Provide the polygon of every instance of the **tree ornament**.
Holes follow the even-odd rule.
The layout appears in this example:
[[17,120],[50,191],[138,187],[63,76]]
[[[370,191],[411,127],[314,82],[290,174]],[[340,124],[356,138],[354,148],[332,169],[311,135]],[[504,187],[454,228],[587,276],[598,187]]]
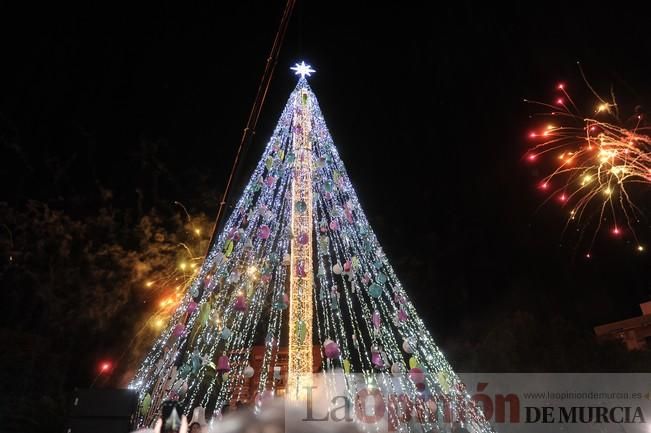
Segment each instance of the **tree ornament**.
[[398,323],[402,323],[407,321],[408,317],[407,313],[405,311],[402,307],[400,307],[397,312],[397,319]]
[[224,251],[224,256],[228,258],[232,253],[234,248],[234,244],[232,239],[228,239],[225,244]]
[[221,355],[218,359],[216,371],[220,373],[225,373],[230,371],[230,366],[229,357],[225,355]]
[[371,361],[373,365],[376,369],[383,369],[386,367],[385,360],[386,356],[380,346],[375,345],[371,349]]
[[417,367],[414,367],[409,370],[409,376],[412,381],[417,384],[423,384],[425,381],[425,374],[423,370]]
[[269,238],[271,231],[268,225],[264,224],[259,227],[258,232],[258,237],[261,239],[265,240]]
[[416,343],[415,339],[411,338],[408,338],[403,341],[402,347],[405,352],[409,354],[411,354],[415,352],[416,348]]
[[140,414],[144,416],[148,413],[151,406],[152,398],[150,394],[146,392],[145,396],[142,401],[140,407]]
[[289,298],[287,294],[286,293],[282,293],[279,297],[278,295],[276,302],[274,304],[274,308],[278,310],[285,310],[288,306],[289,302]]
[[348,223],[352,224],[354,221],[353,216],[353,212],[349,208],[345,208],[344,211],[344,215]]
[[304,278],[307,277],[307,273],[305,269],[305,266],[303,261],[299,261],[296,266],[296,276],[300,278]]
[[298,213],[304,213],[307,209],[307,205],[305,201],[304,200],[300,200],[295,203],[294,208]]
[[344,371],[346,374],[350,374],[351,370],[351,364],[349,360],[347,359],[343,359],[343,365]]
[[243,377],[247,379],[249,379],[254,376],[255,371],[253,367],[249,365],[247,365],[244,370],[243,373]]
[[173,332],[173,336],[178,337],[182,335],[185,329],[184,325],[180,324],[178,324],[174,327]]
[[374,298],[379,298],[382,294],[382,290],[383,290],[381,286],[375,283],[373,283],[369,286],[368,291],[368,295]]
[[324,235],[320,235],[319,238],[319,251],[321,255],[328,255],[329,253],[329,248],[330,240],[328,236]]
[[235,311],[242,312],[246,311],[247,309],[246,297],[243,295],[238,295],[234,303],[233,308]]
[[391,373],[396,376],[398,376],[404,373],[404,365],[401,363],[396,362],[391,365]]
[[387,278],[385,274],[383,273],[378,273],[377,277],[376,278],[376,282],[381,285],[385,284],[387,280]]
[[441,389],[445,395],[448,393],[450,389],[450,382],[448,373],[442,370],[438,372],[437,376],[437,380]]
[[296,324],[296,332],[298,340],[302,344],[306,336],[307,331],[307,327],[306,323],[302,320],[298,320]]
[[329,359],[333,359],[339,357],[341,353],[338,345],[333,341],[329,339],[326,339],[323,344],[325,356]]
[[381,320],[379,311],[375,310],[372,315],[372,321],[375,331],[378,331],[380,328],[381,324]]

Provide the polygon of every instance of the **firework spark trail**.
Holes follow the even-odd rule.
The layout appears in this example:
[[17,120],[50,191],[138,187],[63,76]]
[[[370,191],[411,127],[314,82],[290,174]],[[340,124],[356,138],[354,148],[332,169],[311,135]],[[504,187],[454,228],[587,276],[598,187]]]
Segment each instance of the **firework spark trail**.
[[620,236],[626,227],[636,242],[636,249],[641,252],[645,249],[638,240],[634,228],[642,213],[634,201],[635,192],[632,187],[637,184],[651,185],[651,128],[643,126],[643,115],[637,114],[632,118],[634,125],[628,129],[619,118],[618,107],[613,95],[609,101],[601,97],[588,85],[598,102],[593,114],[584,117],[562,83],[557,88],[561,94],[553,104],[530,101],[524,101],[544,108],[544,112],[537,115],[550,120],[546,125],[529,134],[530,139],[538,141],[527,153],[527,159],[531,162],[550,156],[556,159],[558,166],[542,179],[540,188],[551,193],[548,200],[555,198],[562,204],[570,207],[568,223],[576,223],[586,229],[593,217],[598,218],[592,236],[590,248],[606,222],[611,223],[610,232],[615,236]]

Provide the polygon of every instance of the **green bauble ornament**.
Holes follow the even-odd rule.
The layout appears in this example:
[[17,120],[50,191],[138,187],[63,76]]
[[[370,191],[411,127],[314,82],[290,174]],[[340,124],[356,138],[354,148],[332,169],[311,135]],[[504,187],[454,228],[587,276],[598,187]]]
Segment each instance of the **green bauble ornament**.
[[321,235],[320,237],[319,235],[319,250],[321,255],[327,255],[329,251],[329,245],[330,241],[329,237],[325,235]]
[[268,259],[268,260],[271,265],[275,265],[279,263],[280,261],[280,256],[278,253],[274,252],[273,252],[269,254]]
[[377,276],[376,280],[378,284],[382,285],[382,284],[386,283],[387,279],[386,275],[383,273],[379,273]]
[[234,246],[234,243],[232,239],[228,239],[225,244],[224,251],[224,256],[226,257],[230,257],[231,253],[232,254]]
[[361,268],[359,267],[361,266],[359,258],[357,256],[353,256],[351,260],[351,266],[352,270],[356,271]]
[[307,332],[307,328],[306,323],[302,320],[298,320],[296,326],[296,334],[300,344],[304,342]]
[[307,205],[304,200],[300,200],[296,202],[294,206],[295,210],[300,213],[304,213],[307,209]]
[[383,289],[381,286],[376,283],[372,283],[368,289],[368,295],[374,298],[378,298],[381,296]]
[[151,396],[148,392],[143,399],[142,402],[140,409],[140,413],[141,415],[146,416],[151,406],[152,398]]
[[201,326],[206,326],[209,320],[211,311],[211,306],[210,302],[207,301],[202,304],[200,311],[198,319]]
[[343,365],[344,371],[346,374],[350,374],[351,370],[351,364],[349,360],[347,359],[343,359]]
[[324,188],[326,192],[333,192],[334,190],[334,186],[333,182],[328,180],[324,184]]

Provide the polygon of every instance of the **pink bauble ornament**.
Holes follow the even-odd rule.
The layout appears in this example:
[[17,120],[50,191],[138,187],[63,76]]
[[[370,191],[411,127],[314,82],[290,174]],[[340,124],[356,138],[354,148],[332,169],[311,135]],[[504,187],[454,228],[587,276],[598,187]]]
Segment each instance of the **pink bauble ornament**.
[[233,308],[237,311],[242,312],[246,311],[247,307],[246,299],[244,295],[238,295],[236,298]]
[[381,325],[381,320],[379,311],[375,310],[372,316],[372,321],[373,325],[376,330],[380,330],[379,329]]
[[307,245],[309,241],[309,237],[306,233],[302,233],[298,235],[297,242],[301,245]]
[[303,262],[298,262],[296,268],[296,276],[300,278],[304,278],[308,275],[307,274],[305,270],[305,267]]
[[270,229],[268,225],[263,224],[263,225],[260,226],[258,230],[258,234],[259,238],[264,239],[268,239],[270,235]]
[[182,335],[184,331],[185,327],[181,324],[177,324],[179,325],[176,325],[173,331],[173,335],[177,337]]
[[229,232],[228,238],[236,242],[237,241],[240,239],[240,233],[238,228],[237,227],[233,227]]
[[347,221],[352,224],[353,222],[353,216],[352,211],[348,208],[347,207],[344,211],[344,215],[345,215]]
[[373,351],[371,355],[371,361],[373,365],[377,368],[383,368],[385,367],[384,360],[383,360],[381,352],[377,351]]
[[404,322],[408,319],[408,315],[407,314],[403,308],[400,308],[397,313],[397,318],[399,322]]
[[325,340],[324,344],[324,348],[325,356],[329,359],[331,359],[336,358],[340,356],[340,351],[339,347],[334,341],[330,340]]
[[225,373],[229,371],[230,371],[230,366],[229,357],[225,355],[223,355],[218,358],[217,366],[216,367],[216,371],[220,373]]
[[425,381],[425,374],[423,370],[419,368],[413,368],[409,370],[409,376],[412,381],[417,384],[424,383]]

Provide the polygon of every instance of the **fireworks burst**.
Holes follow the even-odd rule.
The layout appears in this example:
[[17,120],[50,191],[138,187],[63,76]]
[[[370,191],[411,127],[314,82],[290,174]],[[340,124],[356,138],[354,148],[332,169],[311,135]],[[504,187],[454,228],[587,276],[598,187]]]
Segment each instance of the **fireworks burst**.
[[529,138],[535,143],[526,155],[528,162],[535,163],[543,159],[555,161],[556,167],[540,181],[539,188],[568,210],[568,224],[576,224],[581,235],[592,229],[590,248],[594,243],[598,232],[608,230],[613,237],[631,236],[635,243],[635,250],[642,253],[645,249],[638,240],[634,227],[643,214],[633,199],[641,183],[643,188],[651,184],[651,128],[646,125],[644,116],[639,108],[634,115],[622,121],[614,95],[608,100],[600,96],[587,84],[596,101],[593,113],[583,116],[563,83],[556,87],[558,93],[552,104],[528,101],[544,109],[537,117],[548,121],[529,134]]

